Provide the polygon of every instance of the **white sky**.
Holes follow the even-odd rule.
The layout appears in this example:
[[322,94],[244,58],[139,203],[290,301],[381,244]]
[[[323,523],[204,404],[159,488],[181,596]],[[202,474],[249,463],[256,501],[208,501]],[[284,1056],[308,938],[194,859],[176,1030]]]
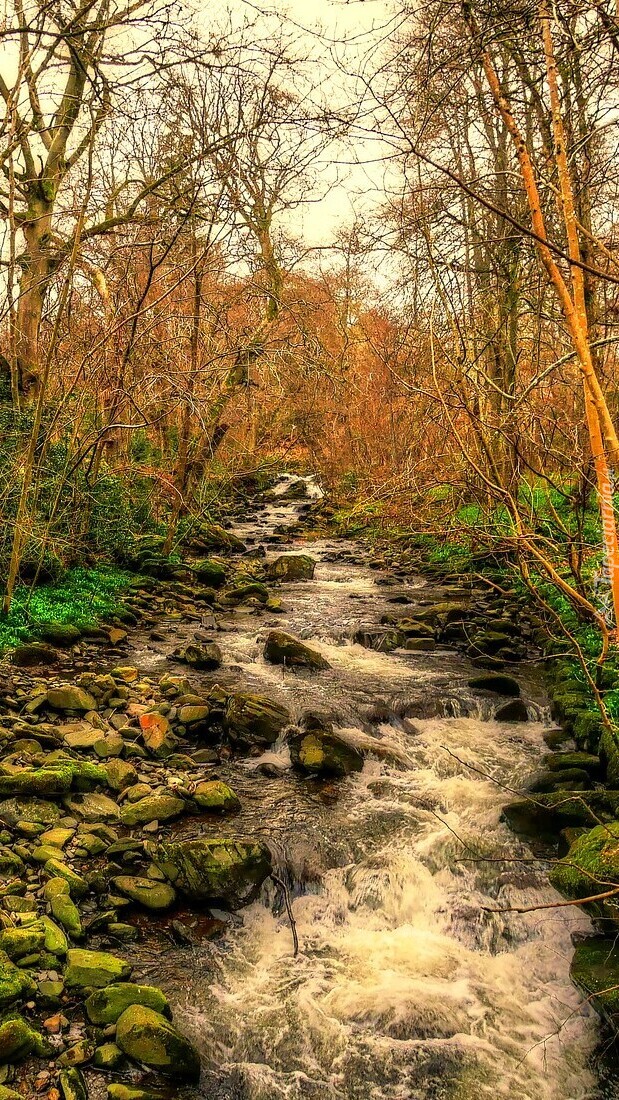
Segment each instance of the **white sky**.
[[[297,48],[315,59],[317,73],[324,72],[323,92],[343,102],[354,93],[353,86],[337,69],[336,58],[350,71],[370,61],[375,62],[387,28],[402,5],[395,0],[255,0],[217,0],[195,0],[199,12],[205,16],[205,29],[217,19],[217,13],[232,12],[235,18],[254,18],[262,12],[265,31],[272,24],[267,13],[283,18]],[[350,224],[376,203],[382,176],[381,164],[350,165],[350,151],[339,147],[331,147],[326,158],[315,166],[322,197],[295,212],[293,229],[310,246],[328,245],[340,229]],[[379,158],[379,149],[368,142],[358,143],[353,155],[359,160]]]

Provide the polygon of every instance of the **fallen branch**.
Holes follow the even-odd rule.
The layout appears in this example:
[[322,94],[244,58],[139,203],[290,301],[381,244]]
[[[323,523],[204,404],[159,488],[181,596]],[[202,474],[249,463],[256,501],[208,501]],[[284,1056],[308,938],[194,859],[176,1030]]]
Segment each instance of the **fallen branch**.
[[290,922],[294,946],[293,957],[297,957],[299,950],[299,944],[295,920],[293,915],[289,891],[284,881],[275,874],[271,873],[271,877],[274,883],[280,888],[282,892],[287,913]]
[[523,914],[534,912],[543,909],[551,909],[569,906],[578,906],[616,896],[619,892],[619,887],[615,887],[614,889],[588,897],[551,903],[541,904],[529,907],[513,907],[493,908],[481,906],[482,911],[493,913],[504,913],[511,912]]

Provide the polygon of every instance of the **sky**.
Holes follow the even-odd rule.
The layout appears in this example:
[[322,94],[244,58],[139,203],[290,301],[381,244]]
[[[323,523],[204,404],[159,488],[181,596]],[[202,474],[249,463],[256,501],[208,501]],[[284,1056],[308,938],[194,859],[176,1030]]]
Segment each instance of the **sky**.
[[[393,25],[394,17],[401,7],[395,0],[255,0],[221,0],[218,6],[221,13],[228,9],[239,19],[269,12],[284,20],[297,48],[313,57],[313,71],[318,74],[318,86],[331,104],[339,99],[342,104],[355,93],[352,80],[342,75],[342,68],[351,69],[376,61],[387,28]],[[380,150],[368,139],[356,139],[351,150],[335,144],[315,166],[319,197],[294,214],[292,228],[310,246],[324,247],[357,218],[362,218],[379,200],[383,168],[380,164]],[[266,15],[260,18],[267,30],[277,22]],[[209,21],[213,15],[213,2],[208,2]],[[208,0],[197,0],[201,7]]]

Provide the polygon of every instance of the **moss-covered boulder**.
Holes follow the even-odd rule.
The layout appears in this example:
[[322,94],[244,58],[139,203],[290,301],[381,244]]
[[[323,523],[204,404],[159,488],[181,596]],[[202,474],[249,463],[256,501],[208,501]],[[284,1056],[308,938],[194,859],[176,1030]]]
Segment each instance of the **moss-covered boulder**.
[[240,801],[232,789],[224,781],[214,780],[199,782],[192,797],[200,809],[215,812],[230,812],[240,809]]
[[158,911],[168,909],[174,903],[176,896],[174,888],[167,883],[147,878],[127,875],[114,876],[111,881],[114,888],[123,896],[149,910]]
[[177,1081],[198,1082],[200,1075],[200,1062],[197,1053],[187,1039],[183,1037],[163,1015],[150,1008],[139,1005],[131,1005],[118,1019],[116,1030],[116,1043],[123,1052],[137,1062]]
[[221,587],[226,583],[227,573],[227,569],[223,562],[211,558],[196,562],[194,566],[194,574],[198,582],[202,584],[216,589]]
[[186,805],[184,800],[172,795],[161,794],[148,796],[134,803],[124,804],[120,815],[122,824],[129,826],[141,825],[156,821],[167,821],[179,816],[184,812]]
[[57,647],[66,648],[73,646],[81,639],[82,635],[81,631],[75,626],[69,623],[53,622],[46,622],[39,625],[37,629],[38,636],[42,641],[47,642]]
[[265,659],[271,663],[284,665],[294,668],[301,667],[316,670],[325,670],[331,667],[328,661],[316,650],[283,631],[274,630],[268,634],[263,651]]
[[514,678],[505,674],[495,673],[488,673],[473,678],[468,681],[468,686],[474,690],[478,690],[490,692],[501,695],[511,697],[520,697],[520,685]]
[[316,560],[306,554],[283,554],[267,564],[266,568],[269,578],[283,582],[304,581],[313,579],[316,565]]
[[45,826],[53,825],[61,816],[61,809],[57,804],[34,797],[30,798],[15,797],[0,802],[0,821],[12,827],[17,827],[21,821],[31,824]]
[[70,896],[69,883],[63,878],[50,879],[48,886],[53,882],[62,884],[65,889],[58,888],[47,895],[52,914],[72,939],[80,939],[83,934],[83,928],[79,911]]
[[151,851],[153,860],[178,891],[193,901],[201,902],[218,901],[233,909],[239,908],[253,899],[272,870],[270,851],[263,842],[232,838],[219,839],[201,839],[164,843],[154,846]]
[[497,708],[494,715],[495,720],[507,722],[528,722],[528,712],[526,704],[524,700],[520,698],[515,698]]
[[[571,846],[566,857],[551,869],[550,878],[554,886],[567,897],[574,899],[588,897],[608,890],[619,885],[619,821],[597,826],[577,838]],[[612,907],[618,912],[619,901]]]
[[70,792],[73,776],[71,767],[59,766],[35,769],[29,768],[23,768],[13,771],[9,774],[0,774],[0,798],[5,798],[9,796],[34,796],[46,799],[52,799]]
[[77,949],[68,950],[67,957],[67,966],[64,976],[65,986],[73,988],[103,988],[113,983],[119,982],[129,978],[132,970],[131,965],[124,960],[106,952]]
[[528,799],[508,804],[503,809],[502,817],[516,833],[534,838],[539,837],[553,837],[564,827],[592,827],[600,822],[612,822],[619,816],[619,790],[593,790],[579,792],[561,791],[537,794]]
[[17,1001],[25,1000],[32,996],[36,989],[35,984],[28,973],[14,964],[4,952],[0,952],[0,1009],[4,1010]]
[[206,642],[204,643],[190,643],[175,649],[172,655],[175,660],[189,665],[197,670],[210,671],[218,669],[222,663],[222,653],[220,647],[214,642]]
[[252,599],[258,601],[259,603],[266,604],[269,598],[269,592],[266,586],[259,582],[252,581],[244,584],[240,584],[226,590],[220,598],[220,602],[234,606]]
[[[152,1089],[139,1086],[135,1086],[120,1082],[111,1082],[107,1088],[107,1100],[170,1100],[170,1092],[153,1091]],[[23,1100],[20,1096],[19,1100]]]
[[284,728],[290,724],[291,719],[289,711],[283,706],[265,696],[246,693],[236,693],[228,699],[224,719],[224,727],[230,739],[234,742],[239,742],[245,745],[270,745],[275,743]]
[[83,1076],[77,1067],[72,1067],[61,1070],[59,1082],[63,1100],[88,1100],[88,1094]]
[[299,770],[309,775],[342,777],[351,773],[361,771],[365,762],[359,750],[335,734],[331,729],[313,729],[306,731],[297,731],[291,734],[288,741],[293,765]]
[[34,642],[23,643],[15,647],[11,659],[12,663],[18,667],[34,667],[38,665],[52,665],[58,662],[59,656],[55,649],[48,643],[34,641]]
[[115,792],[123,791],[132,786],[136,785],[138,781],[138,774],[136,769],[133,764],[121,759],[116,758],[109,761],[106,765],[106,770],[109,788]]
[[619,954],[616,948],[616,940],[610,937],[592,936],[583,940],[576,945],[571,965],[571,977],[575,984],[583,991],[590,1003],[608,1022],[616,1033],[619,1028]]
[[83,794],[72,794],[65,797],[64,803],[68,811],[81,821],[89,824],[104,823],[112,824],[119,821],[120,811],[118,805],[109,796],[99,792],[90,792]]
[[97,709],[97,703],[93,696],[86,690],[74,684],[65,684],[59,687],[51,688],[47,691],[46,702],[51,708],[60,711],[93,711]]
[[241,539],[218,524],[203,524],[193,537],[193,545],[204,552],[219,551],[234,551],[241,552],[246,548]]
[[16,1013],[12,1013],[0,1020],[0,1064],[17,1063],[22,1061],[31,1054],[43,1055],[49,1055],[51,1051],[50,1044],[23,1017]]
[[171,1018],[171,1013],[168,1001],[163,992],[155,987],[126,982],[111,984],[92,993],[85,1002],[85,1008],[88,1018],[92,1024],[103,1027],[115,1023],[126,1009],[133,1005],[140,1005],[149,1008],[166,1017]]
[[45,863],[44,870],[51,879],[62,879],[66,883],[70,895],[74,898],[79,899],[85,896],[88,891],[88,885],[85,879],[75,871],[68,864],[57,858],[52,858]]
[[5,928],[0,933],[0,952],[4,953],[12,960],[17,960],[38,952],[43,948],[45,941],[45,933],[40,926]]

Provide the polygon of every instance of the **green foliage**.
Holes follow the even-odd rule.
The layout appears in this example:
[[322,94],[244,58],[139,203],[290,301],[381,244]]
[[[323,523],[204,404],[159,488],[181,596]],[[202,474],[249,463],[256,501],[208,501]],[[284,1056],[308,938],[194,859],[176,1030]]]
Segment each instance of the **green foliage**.
[[76,568],[67,572],[61,582],[52,586],[45,586],[32,589],[22,585],[17,588],[9,615],[0,615],[0,651],[26,640],[36,633],[37,625],[51,622],[66,623],[81,627],[95,624],[99,618],[111,614],[118,605],[119,592],[129,583],[129,574],[110,568],[89,569]]

